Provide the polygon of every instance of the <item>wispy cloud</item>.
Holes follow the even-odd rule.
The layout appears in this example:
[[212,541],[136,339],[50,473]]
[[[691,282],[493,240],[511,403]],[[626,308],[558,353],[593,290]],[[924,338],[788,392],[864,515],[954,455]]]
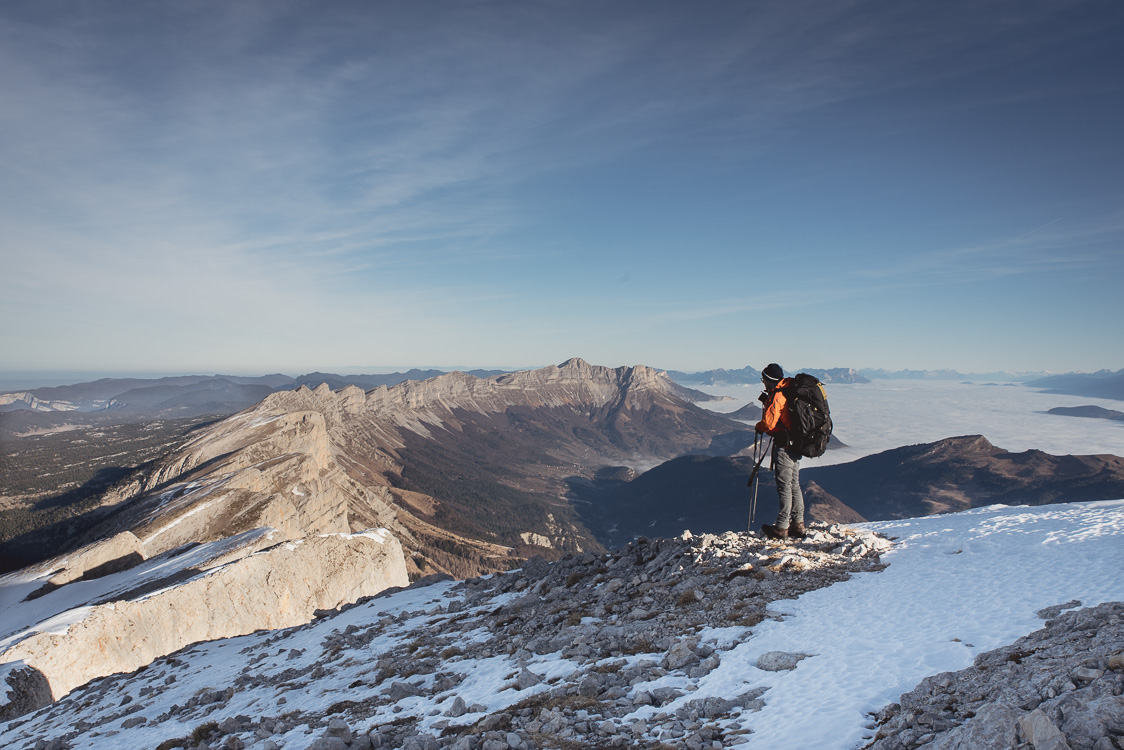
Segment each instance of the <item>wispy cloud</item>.
[[1048,273],[1070,270],[1103,268],[1114,259],[1120,263],[1120,250],[1124,245],[1124,220],[1119,217],[1108,217],[1097,220],[1067,220],[1057,218],[1038,226],[984,243],[945,249],[934,252],[905,254],[903,260],[865,268],[856,272],[855,277],[861,279],[896,279],[914,284],[931,285],[951,282],[970,283],[1006,276]]

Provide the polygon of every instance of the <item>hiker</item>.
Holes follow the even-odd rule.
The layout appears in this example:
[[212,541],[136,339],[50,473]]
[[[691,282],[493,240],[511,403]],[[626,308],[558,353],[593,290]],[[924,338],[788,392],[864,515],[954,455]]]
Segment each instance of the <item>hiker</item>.
[[756,432],[772,435],[772,462],[779,501],[777,521],[774,525],[762,524],[762,531],[769,537],[780,539],[791,537],[801,538],[805,536],[803,499],[799,479],[801,453],[792,447],[789,433],[792,428],[792,420],[786,397],[782,389],[790,384],[779,364],[771,363],[762,371],[762,382],[767,390],[760,397],[764,410],[763,418],[756,425]]

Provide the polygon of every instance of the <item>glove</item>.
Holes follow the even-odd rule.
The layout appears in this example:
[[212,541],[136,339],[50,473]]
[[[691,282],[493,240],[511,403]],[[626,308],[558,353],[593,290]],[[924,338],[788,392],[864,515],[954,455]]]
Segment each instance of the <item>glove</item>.
[[763,392],[758,396],[758,400],[764,405],[767,405],[769,401],[769,396],[767,392]]

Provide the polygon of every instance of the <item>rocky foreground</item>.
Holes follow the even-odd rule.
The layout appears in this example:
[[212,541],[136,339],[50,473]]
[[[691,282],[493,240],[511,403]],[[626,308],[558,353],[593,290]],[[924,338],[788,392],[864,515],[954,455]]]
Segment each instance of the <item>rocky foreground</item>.
[[[445,582],[360,602],[301,627],[192,646],[130,675],[114,675],[78,689],[53,705],[0,727],[0,742],[11,748],[148,747],[169,748],[384,748],[484,750],[592,747],[723,747],[745,742],[726,720],[762,708],[769,696],[758,690],[722,698],[691,699],[697,681],[720,665],[724,652],[749,636],[760,621],[779,617],[768,604],[846,579],[854,572],[880,569],[878,554],[891,543],[871,533],[823,525],[811,527],[807,540],[782,543],[737,533],[639,541],[611,554],[570,556],[552,564],[533,558],[519,571],[457,583]],[[769,653],[758,660],[758,669],[793,669],[804,654]],[[421,609],[387,609],[405,596]]]
[[928,677],[915,689],[878,713],[880,729],[869,750],[902,750],[923,747],[931,750],[1033,748],[1037,750],[1115,750],[1124,746],[1124,603],[1118,602],[1062,613],[1064,609],[1081,605],[1076,601],[1039,611],[1039,616],[1049,619],[1044,628],[1029,634],[1010,646],[979,655],[970,669]]
[[[879,556],[892,542],[866,531],[818,524],[806,540],[782,542],[733,533],[638,541],[614,553],[573,555],[551,564],[534,558],[520,570],[462,582],[426,581],[333,611],[304,626],[192,646],[128,675],[115,675],[75,690],[59,702],[0,727],[0,746],[21,750],[156,748],[296,750],[366,750],[373,748],[488,750],[532,750],[613,747],[714,749],[745,744],[771,692],[752,685],[752,673],[799,669],[807,653],[766,652],[745,666],[745,685],[717,695],[708,683],[736,662],[734,650],[768,619],[784,619],[771,604],[848,578],[852,573],[881,570]],[[1071,602],[1041,611],[1047,626],[1008,647],[981,654],[971,669],[932,676],[869,720],[873,748],[1121,748],[1124,731],[1122,603],[1068,612],[1081,603]]]

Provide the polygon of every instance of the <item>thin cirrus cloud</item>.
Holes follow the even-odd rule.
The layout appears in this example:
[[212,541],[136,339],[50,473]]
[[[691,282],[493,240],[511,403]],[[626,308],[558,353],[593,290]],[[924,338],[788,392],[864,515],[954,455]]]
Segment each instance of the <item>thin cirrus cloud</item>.
[[1124,222],[1112,217],[1068,227],[1064,219],[1058,218],[1024,232],[981,244],[940,250],[935,252],[917,255],[899,263],[875,268],[865,268],[855,274],[858,278],[875,279],[897,279],[917,285],[933,285],[952,281],[972,283],[1005,276],[1091,269],[1120,270],[1119,244],[1124,234]]

